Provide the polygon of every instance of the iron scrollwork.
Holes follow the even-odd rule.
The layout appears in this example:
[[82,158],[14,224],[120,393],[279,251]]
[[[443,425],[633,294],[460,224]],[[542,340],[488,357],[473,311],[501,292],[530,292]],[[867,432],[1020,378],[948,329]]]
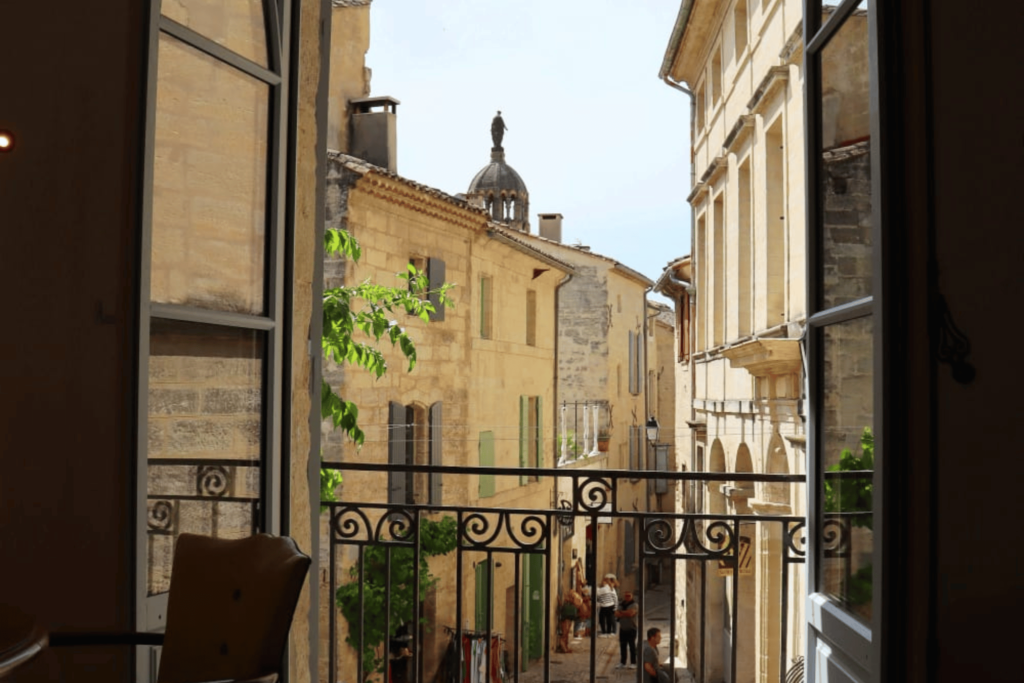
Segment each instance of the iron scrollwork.
[[150,533],[165,535],[172,535],[176,532],[177,511],[175,502],[166,500],[157,500],[150,503],[147,513],[147,526]]
[[203,465],[198,467],[197,480],[197,494],[204,497],[224,497],[230,495],[232,484],[231,472],[225,467],[221,465]]

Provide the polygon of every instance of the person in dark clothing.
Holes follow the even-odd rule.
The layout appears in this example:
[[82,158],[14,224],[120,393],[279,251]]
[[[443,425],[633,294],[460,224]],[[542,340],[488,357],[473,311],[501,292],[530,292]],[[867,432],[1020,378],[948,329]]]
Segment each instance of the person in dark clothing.
[[[636,668],[637,655],[636,650],[637,627],[636,620],[638,609],[637,603],[633,599],[632,593],[627,591],[615,613],[619,626],[620,654],[620,664],[615,668]],[[627,649],[630,656],[629,666],[626,661]]]
[[642,660],[645,676],[646,683],[669,683],[670,678],[667,672],[661,667],[658,646],[661,640],[661,634],[660,629],[656,627],[652,627],[647,630],[647,639],[643,645]]

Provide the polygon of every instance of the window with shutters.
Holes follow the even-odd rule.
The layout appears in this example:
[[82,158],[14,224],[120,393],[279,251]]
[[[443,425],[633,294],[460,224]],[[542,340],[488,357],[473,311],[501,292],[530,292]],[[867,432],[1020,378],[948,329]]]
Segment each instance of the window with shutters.
[[435,310],[430,315],[431,322],[440,322],[445,320],[445,307],[441,304],[439,290],[445,282],[446,272],[445,261],[435,258],[427,258],[427,273],[429,284],[429,293],[428,298]]
[[627,332],[628,336],[628,391],[632,394],[638,393],[637,390],[638,379],[636,375],[637,336],[632,330]]
[[[388,440],[388,460],[390,465],[407,465],[412,463],[412,448],[413,444],[407,407],[397,402],[389,402]],[[407,504],[412,502],[412,479],[409,473],[401,471],[390,471],[388,475],[388,504]]]
[[628,345],[629,375],[628,379],[629,383],[628,389],[631,394],[636,395],[640,394],[644,383],[643,361],[644,339],[642,332],[638,331],[628,331]]
[[[443,464],[442,449],[442,427],[443,421],[442,402],[436,402],[429,408],[429,461],[432,466],[439,466]],[[429,485],[429,505],[443,505],[443,491],[442,474],[437,471],[428,475]]]
[[631,574],[635,569],[636,562],[635,557],[635,552],[634,525],[632,521],[625,521],[624,524],[625,539],[624,544],[624,573]]
[[408,263],[427,276],[428,288],[427,300],[433,305],[435,310],[429,316],[431,323],[445,320],[445,308],[441,304],[439,290],[445,281],[446,273],[445,263],[442,259],[417,256],[412,256]]
[[[400,465],[442,465],[441,452],[441,402],[434,403],[429,409],[418,404],[406,406],[392,401],[389,406],[388,445],[389,463]],[[412,473],[391,471],[389,475],[388,500],[389,504],[441,504],[441,473]]]
[[[520,466],[525,468],[530,467],[535,468],[544,467],[542,431],[542,397],[536,396],[520,396],[520,428],[519,432]],[[538,481],[540,477],[523,475],[520,479],[520,484],[524,485],[530,482]]]
[[532,346],[536,346],[536,314],[537,294],[535,290],[527,290],[526,295],[526,344]]
[[484,276],[480,278],[479,293],[480,319],[480,337],[484,339],[493,339],[493,288],[491,276]]
[[690,304],[690,296],[686,291],[680,295],[677,307],[678,354],[677,361],[684,362],[689,359],[690,352],[691,315]]
[[[485,431],[480,433],[479,438],[479,467],[493,467],[495,463],[495,459],[494,454],[495,450],[494,433],[491,431]],[[495,479],[494,475],[484,475],[478,475],[479,482],[478,487],[478,493],[480,498],[487,498],[495,495]]]

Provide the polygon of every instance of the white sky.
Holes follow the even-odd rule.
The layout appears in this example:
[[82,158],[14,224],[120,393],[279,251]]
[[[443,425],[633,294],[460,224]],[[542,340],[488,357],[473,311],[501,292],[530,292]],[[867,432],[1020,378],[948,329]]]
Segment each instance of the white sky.
[[530,193],[530,227],[536,235],[538,213],[563,213],[563,243],[582,243],[656,280],[668,261],[690,252],[690,212],[685,200],[689,190],[689,98],[660,81],[658,73],[679,6],[679,0],[374,0],[371,9],[371,46],[365,62],[372,70],[372,95],[398,98],[398,173],[452,194],[465,192],[475,173],[490,161],[490,121],[499,109],[508,127],[503,142],[507,162],[521,174]]

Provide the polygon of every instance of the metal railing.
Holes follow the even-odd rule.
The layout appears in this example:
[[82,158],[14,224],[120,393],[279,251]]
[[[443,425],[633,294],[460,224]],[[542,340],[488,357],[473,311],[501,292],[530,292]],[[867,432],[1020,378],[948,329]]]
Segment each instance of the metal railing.
[[585,458],[597,455],[608,447],[607,439],[601,439],[610,435],[611,423],[611,411],[609,402],[605,400],[593,400],[591,401],[564,402],[560,403],[557,451],[559,456],[557,463],[560,466]]
[[[499,508],[468,505],[399,505],[352,501],[331,502],[322,518],[328,572],[323,582],[326,638],[322,638],[321,680],[446,683],[494,683],[553,680],[552,646],[561,626],[556,616],[560,599],[574,582],[568,548],[579,541],[578,520],[591,528],[581,559],[588,587],[598,585],[599,567],[625,554],[633,560],[633,573],[622,572],[621,582],[635,585],[639,600],[638,633],[643,635],[649,582],[654,576],[669,586],[668,651],[700,683],[743,683],[754,680],[752,666],[762,681],[784,683],[789,663],[803,651],[790,634],[800,632],[793,612],[802,608],[797,581],[805,555],[805,519],[791,515],[713,513],[706,511],[670,513],[629,509],[636,494],[645,499],[646,479],[661,478],[700,486],[717,482],[779,484],[804,483],[804,475],[500,468],[332,463],[323,466],[346,471],[443,473],[447,487],[457,476],[540,477],[558,503],[545,509]],[[632,548],[606,547],[598,525],[628,526]],[[449,551],[430,557],[439,521],[447,516],[452,537]],[[777,619],[777,627],[750,638],[755,615]],[[589,681],[598,679],[597,638],[589,639]],[[768,670],[753,660],[772,661]],[[754,567],[762,576],[759,590]],[[641,681],[642,667],[633,673]]]

